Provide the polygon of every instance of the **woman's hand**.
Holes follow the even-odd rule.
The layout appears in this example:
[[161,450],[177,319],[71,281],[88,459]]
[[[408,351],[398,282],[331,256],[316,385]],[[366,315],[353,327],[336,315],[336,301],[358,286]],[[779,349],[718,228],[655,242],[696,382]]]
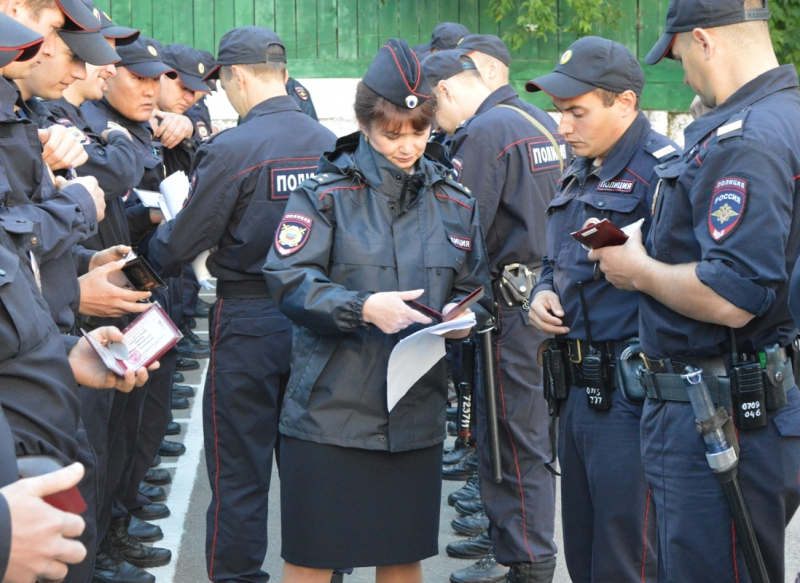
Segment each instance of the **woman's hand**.
[[373,294],[365,302],[362,310],[364,322],[373,324],[386,334],[394,334],[399,332],[414,323],[429,324],[433,321],[428,317],[408,306],[405,302],[419,298],[425,290],[413,290],[402,292],[382,292]]

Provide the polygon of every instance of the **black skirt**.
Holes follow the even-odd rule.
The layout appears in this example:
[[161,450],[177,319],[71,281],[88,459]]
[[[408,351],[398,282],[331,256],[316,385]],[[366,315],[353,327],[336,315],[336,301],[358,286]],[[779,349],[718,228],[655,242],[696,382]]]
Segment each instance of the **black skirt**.
[[394,453],[333,446],[281,436],[280,452],[282,558],[293,565],[323,569],[399,565],[419,561],[438,554],[438,541],[441,492],[442,445],[414,451]]

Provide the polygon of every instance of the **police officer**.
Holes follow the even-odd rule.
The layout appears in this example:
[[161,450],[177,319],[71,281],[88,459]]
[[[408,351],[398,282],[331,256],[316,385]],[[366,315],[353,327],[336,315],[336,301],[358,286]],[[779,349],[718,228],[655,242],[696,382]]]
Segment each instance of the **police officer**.
[[309,92],[306,88],[295,79],[291,77],[289,77],[286,84],[286,90],[289,95],[293,97],[302,111],[314,120],[318,122],[318,116]]
[[695,415],[680,376],[687,366],[702,368],[714,404],[733,415],[739,450],[738,478],[770,581],[784,581],[784,529],[800,503],[797,481],[800,463],[800,399],[787,349],[797,334],[788,306],[789,282],[800,248],[800,233],[794,219],[800,211],[797,178],[800,174],[800,95],[795,67],[777,65],[766,21],[770,13],[760,0],[672,0],[665,31],[646,59],[651,65],[667,56],[681,62],[687,82],[712,110],[685,128],[685,155],[656,166],[660,180],[647,247],[636,233],[622,246],[592,251],[589,260],[599,260],[607,279],[619,288],[640,290],[640,336],[646,369],[642,373],[647,395],[642,418],[642,454],[658,522],[660,581],[706,581],[710,572],[719,581],[749,580],[740,544],[723,491],[705,459],[706,445],[695,427]]
[[[568,399],[560,411],[559,451],[565,560],[573,581],[656,581],[655,518],[641,460],[639,434],[643,397],[637,379],[615,374],[625,366],[618,358],[637,343],[633,339],[638,336],[638,294],[617,289],[604,279],[595,277],[595,265],[582,245],[568,234],[605,219],[622,228],[642,219],[642,234],[649,232],[651,207],[658,179],[653,166],[680,156],[680,148],[653,130],[638,105],[645,79],[638,61],[624,45],[597,37],[584,37],[569,47],[552,73],[528,82],[528,91],[545,91],[562,114],[559,129],[577,156],[561,179],[558,194],[548,208],[547,251],[542,274],[536,286],[528,315],[532,324],[544,332],[558,337],[550,350],[572,374]],[[582,359],[596,351],[609,363],[600,387],[587,388]]]
[[187,205],[174,220],[162,226],[150,243],[150,256],[166,275],[174,275],[204,251],[218,247],[207,260],[209,270],[217,279],[217,298],[209,324],[213,349],[204,399],[206,455],[212,498],[207,515],[206,552],[209,577],[212,581],[267,581],[268,574],[261,570],[267,546],[266,520],[272,456],[277,437],[278,412],[289,371],[292,327],[270,298],[261,270],[291,190],[315,172],[318,156],[336,140],[334,134],[304,114],[286,92],[286,50],[275,32],[261,27],[242,27],[226,33],[220,41],[217,68],[207,75],[219,78],[232,104],[243,119],[242,125],[209,138],[197,153],[192,176],[192,191]]
[[437,51],[455,49],[470,32],[463,24],[451,22],[440,22],[434,29],[432,33],[430,42],[416,46],[412,49],[420,60]]
[[[542,343],[544,335],[528,324],[526,294],[530,294],[528,271],[540,268],[545,251],[544,240],[545,211],[554,194],[566,153],[564,138],[552,136],[557,124],[541,110],[533,117],[516,108],[504,106],[516,95],[505,88],[492,92],[484,85],[473,61],[459,51],[446,51],[429,56],[422,64],[438,97],[437,124],[454,137],[452,162],[460,182],[477,195],[498,307],[497,319],[500,331],[494,341],[498,366],[496,384],[500,401],[502,484],[491,481],[483,399],[479,392],[478,407],[479,470],[484,507],[492,525],[490,532],[498,563],[512,566],[508,580],[531,582],[551,581],[555,568],[554,518],[555,482],[545,465],[549,458],[548,415],[542,392],[542,374],[529,349]],[[452,574],[451,581],[502,581],[505,569],[482,564],[474,570],[468,569]],[[500,287],[501,281],[520,278],[516,289]]]

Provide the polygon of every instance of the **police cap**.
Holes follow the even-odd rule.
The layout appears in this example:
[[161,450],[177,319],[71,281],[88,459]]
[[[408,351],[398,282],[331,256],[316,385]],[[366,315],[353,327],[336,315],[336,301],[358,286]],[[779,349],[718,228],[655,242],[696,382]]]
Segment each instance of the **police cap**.
[[202,81],[207,71],[206,66],[202,55],[199,51],[191,47],[177,43],[166,45],[161,52],[161,59],[164,64],[176,71],[181,83],[187,88],[192,91],[197,92],[209,93],[209,87]]
[[[233,29],[226,33],[220,40],[217,62],[216,66],[205,76],[204,80],[214,79],[218,78],[220,67],[244,64],[261,64],[267,62],[286,63],[285,47],[281,40],[275,32],[267,28],[256,26],[248,26]],[[267,49],[273,45],[279,45],[283,50],[284,55],[267,55]]]
[[480,52],[490,56],[498,60],[507,66],[510,66],[511,60],[510,52],[504,42],[498,36],[485,34],[474,34],[466,36],[457,48],[465,54],[469,54],[473,52]]
[[430,84],[435,87],[439,81],[448,79],[467,70],[477,70],[475,63],[467,56],[457,50],[447,50],[443,51],[439,51],[427,57],[422,63],[423,70]]
[[160,44],[153,39],[143,36],[139,36],[136,41],[128,45],[120,47],[117,51],[121,59],[117,65],[128,69],[137,76],[145,78],[157,78],[164,74],[168,74],[173,78],[177,75],[175,71],[162,62],[160,56]]
[[57,33],[76,56],[87,63],[98,66],[103,66],[119,62],[121,57],[118,54],[109,44],[101,31],[73,31],[61,30]]
[[469,30],[463,25],[459,23],[449,22],[442,22],[436,26],[431,36],[431,42],[415,47],[417,54],[428,52],[433,48],[439,51],[453,49],[469,34]]
[[63,29],[69,31],[77,31],[81,30],[98,31],[101,27],[101,23],[99,17],[94,14],[92,9],[88,8],[86,4],[81,0],[55,0],[65,15],[65,23]]
[[381,47],[362,80],[367,87],[388,101],[402,108],[413,109],[428,99],[430,95],[430,86],[417,57],[404,40],[391,38],[387,41],[385,45]]
[[591,92],[598,88],[618,93],[630,90],[640,97],[645,83],[644,73],[638,61],[624,45],[610,40],[591,36],[582,38],[573,43],[563,55],[552,73],[527,82],[526,89],[530,92],[544,91],[551,96],[563,99],[570,99]]
[[764,0],[764,7],[759,9],[744,9],[745,0],[671,0],[667,13],[665,32],[659,39],[646,57],[646,63],[652,66],[665,57],[671,58],[671,48],[677,33],[690,31],[696,28],[711,28],[735,24],[747,21],[769,20],[771,13],[767,6],[767,0]]
[[0,11],[0,69],[15,61],[28,61],[38,54],[44,40],[39,34],[8,16]]
[[115,25],[107,14],[95,7],[91,0],[82,0],[87,7],[101,23],[100,31],[105,38],[114,40],[117,47],[133,43],[140,36],[140,31],[135,29]]
[[[217,66],[217,62],[212,53],[208,51],[202,50],[198,50],[202,57],[206,72],[207,73],[212,70]],[[212,92],[217,90],[216,81],[209,79],[204,81]]]

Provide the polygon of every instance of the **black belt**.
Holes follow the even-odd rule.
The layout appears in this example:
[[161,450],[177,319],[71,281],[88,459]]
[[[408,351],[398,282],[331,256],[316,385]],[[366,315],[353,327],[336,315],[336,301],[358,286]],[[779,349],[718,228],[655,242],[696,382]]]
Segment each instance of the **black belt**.
[[269,289],[265,281],[225,281],[217,280],[216,294],[217,298],[224,299],[257,299],[270,297]]
[[619,388],[619,383],[617,375],[615,373],[616,361],[622,353],[628,347],[628,343],[624,341],[610,341],[598,342],[591,345],[586,341],[575,339],[566,339],[568,363],[572,384],[576,386],[583,386],[583,373],[581,367],[582,358],[589,353],[590,348],[594,348],[607,356],[610,369],[609,373],[611,383],[614,388]]
[[715,405],[720,405],[730,409],[730,388],[725,361],[723,357],[701,358],[689,358],[654,360],[648,359],[643,353],[641,357],[644,364],[641,370],[641,380],[648,398],[660,401],[690,402],[685,383],[681,376],[685,371],[687,366],[702,369],[704,373],[704,380],[708,386],[711,397]]

